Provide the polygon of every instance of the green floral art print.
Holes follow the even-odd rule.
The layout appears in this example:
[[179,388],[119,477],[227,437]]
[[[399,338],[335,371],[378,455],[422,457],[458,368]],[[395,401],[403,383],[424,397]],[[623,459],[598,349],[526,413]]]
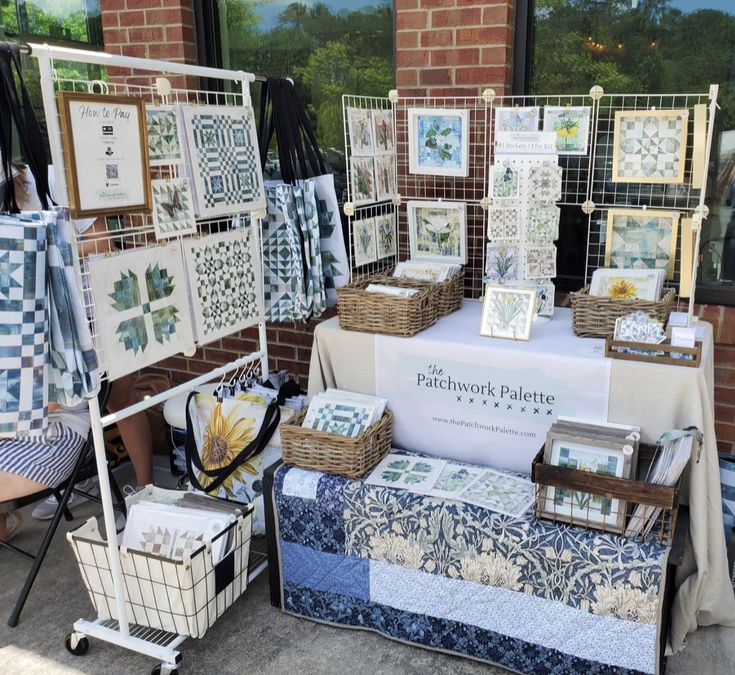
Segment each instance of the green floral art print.
[[467,176],[469,172],[469,110],[435,109],[408,109],[409,143],[409,173],[443,176]]
[[409,235],[412,259],[465,264],[467,259],[466,248],[466,234],[465,205],[461,203],[452,203],[412,201],[408,203]]

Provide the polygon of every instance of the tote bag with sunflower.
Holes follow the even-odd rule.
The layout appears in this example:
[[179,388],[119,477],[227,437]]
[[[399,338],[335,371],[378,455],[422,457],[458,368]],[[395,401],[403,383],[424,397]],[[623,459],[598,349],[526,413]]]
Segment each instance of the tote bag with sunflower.
[[195,489],[220,498],[245,504],[254,504],[253,534],[265,533],[265,520],[263,510],[263,471],[281,457],[281,446],[278,428],[280,421],[289,417],[293,411],[280,405],[279,398],[267,406],[261,397],[245,393],[221,400],[211,394],[192,392],[187,402],[187,432],[185,448],[188,477]]

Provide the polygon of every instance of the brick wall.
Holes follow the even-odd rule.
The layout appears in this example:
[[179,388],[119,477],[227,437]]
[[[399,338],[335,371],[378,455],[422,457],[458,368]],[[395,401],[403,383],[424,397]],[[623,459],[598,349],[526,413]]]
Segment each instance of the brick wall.
[[[186,63],[197,63],[197,55],[192,0],[100,0],[101,16],[105,49],[108,53]],[[142,73],[133,73],[129,69],[113,67],[108,69],[111,81],[121,81],[131,84],[150,84],[150,74],[144,77]],[[194,80],[187,82],[183,76],[168,76],[174,87],[197,86]]]
[[396,0],[396,84],[401,94],[414,97],[431,96],[473,96],[490,86],[500,96],[510,92],[513,36],[513,0]]

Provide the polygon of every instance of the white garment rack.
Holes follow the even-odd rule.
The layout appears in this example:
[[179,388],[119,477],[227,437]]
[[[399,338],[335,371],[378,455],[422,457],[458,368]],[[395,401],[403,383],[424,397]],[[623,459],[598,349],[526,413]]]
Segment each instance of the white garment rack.
[[[178,647],[187,637],[130,624],[125,602],[124,585],[117,543],[115,517],[108,475],[103,433],[105,428],[207,382],[223,377],[228,373],[247,367],[256,368],[259,364],[261,376],[268,374],[267,344],[264,317],[262,313],[258,325],[259,344],[258,350],[115,413],[102,416],[97,398],[89,399],[89,408],[109,552],[111,572],[115,591],[115,603],[118,621],[79,620],[74,623],[72,632],[67,638],[67,650],[82,655],[88,647],[87,637],[94,637],[157,659],[162,663],[153,669],[154,673],[165,675],[176,673],[181,657]],[[59,204],[68,205],[68,185],[65,173],[60,120],[56,100],[56,91],[59,79],[54,68],[54,60],[146,71],[162,78],[168,74],[208,78],[232,82],[238,87],[241,105],[251,105],[249,85],[258,78],[253,74],[242,71],[224,70],[170,62],[108,54],[103,52],[80,50],[43,44],[30,44],[25,48],[39,63],[42,96],[52,159],[55,171],[56,195]],[[267,559],[250,571],[249,581],[261,573],[267,566]],[[253,224],[253,233],[258,251],[261,256],[259,227]],[[97,85],[106,86],[104,82],[82,82],[91,89]],[[199,91],[200,96],[234,95]],[[253,212],[253,223],[258,222],[265,214]],[[77,259],[77,272],[81,279],[81,267]],[[121,233],[116,231],[110,238],[120,237]]]

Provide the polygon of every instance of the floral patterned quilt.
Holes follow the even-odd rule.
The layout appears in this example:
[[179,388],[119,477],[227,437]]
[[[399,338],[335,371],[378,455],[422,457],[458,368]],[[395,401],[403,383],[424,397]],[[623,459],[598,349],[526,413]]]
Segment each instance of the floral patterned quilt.
[[373,486],[335,476],[283,466],[275,474],[273,498],[278,539],[282,606],[289,613],[344,626],[372,629],[388,637],[493,663],[520,673],[657,673],[660,621],[668,547],[659,544],[635,542],[625,538],[537,520],[531,510],[519,518],[499,514],[474,505],[417,494],[401,489]]

